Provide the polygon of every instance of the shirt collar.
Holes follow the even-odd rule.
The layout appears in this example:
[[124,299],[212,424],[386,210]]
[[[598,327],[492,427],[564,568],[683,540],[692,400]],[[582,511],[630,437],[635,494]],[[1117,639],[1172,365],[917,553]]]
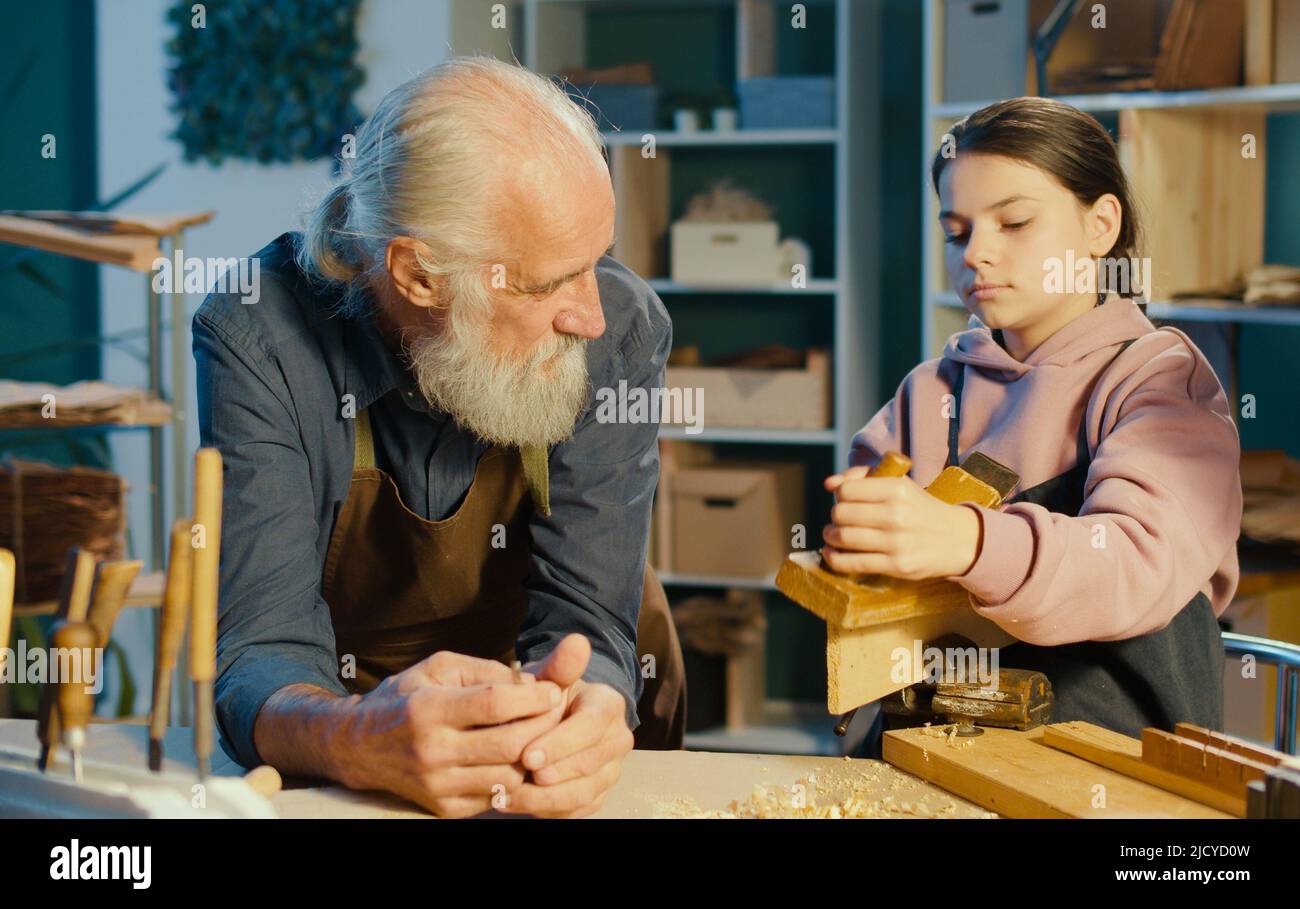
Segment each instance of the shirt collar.
[[355,341],[355,345],[348,345],[355,350],[349,357],[349,388],[355,396],[355,406],[358,411],[367,407],[386,394],[397,389],[406,405],[418,413],[437,419],[444,419],[445,415],[427,401],[410,371],[384,340],[372,316],[367,315],[348,320],[344,328]]

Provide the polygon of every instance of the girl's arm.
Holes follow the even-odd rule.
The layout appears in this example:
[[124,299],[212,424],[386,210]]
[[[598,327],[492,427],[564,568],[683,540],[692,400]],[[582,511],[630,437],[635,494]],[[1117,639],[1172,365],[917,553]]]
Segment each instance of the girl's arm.
[[1223,613],[1237,585],[1236,548],[1241,522],[1240,443],[1224,392],[1207,363],[1180,340],[1148,358],[1133,374],[1119,381],[1106,399],[1102,439],[1088,473],[1080,516],[1069,517],[1030,503],[1011,504],[998,511],[966,503],[978,512],[983,525],[983,543],[975,563],[964,576],[952,578],[970,591],[973,606],[1019,639],[1041,645],[1134,637],[1163,628],[1208,581],[1215,614]]

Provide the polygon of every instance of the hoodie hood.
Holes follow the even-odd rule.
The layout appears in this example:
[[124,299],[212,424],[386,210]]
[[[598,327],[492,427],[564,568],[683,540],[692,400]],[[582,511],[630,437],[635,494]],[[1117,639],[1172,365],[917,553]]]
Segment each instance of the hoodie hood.
[[1102,305],[1095,307],[1065,325],[1035,348],[1023,362],[1016,359],[997,343],[990,328],[975,315],[971,315],[967,330],[950,335],[944,350],[944,358],[972,365],[982,371],[989,379],[1006,382],[1015,381],[1033,369],[1042,365],[1068,366],[1093,352],[1154,331],[1155,327],[1136,304],[1130,299],[1111,294]]

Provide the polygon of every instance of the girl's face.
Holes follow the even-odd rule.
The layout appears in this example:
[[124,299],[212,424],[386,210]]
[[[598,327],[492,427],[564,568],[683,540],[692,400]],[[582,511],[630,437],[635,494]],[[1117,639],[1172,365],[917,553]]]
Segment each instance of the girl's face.
[[[1112,250],[1120,228],[1120,207],[1116,196],[1106,193],[1091,206],[1085,206],[1052,176],[1037,167],[998,155],[961,152],[944,170],[939,181],[940,221],[945,233],[945,262],[950,280],[967,310],[991,328],[1003,329],[1009,352],[1020,358],[1060,327],[1096,304],[1096,291],[1077,279],[1079,262],[1102,256]],[[1046,283],[1054,268],[1066,277],[1063,291]]]

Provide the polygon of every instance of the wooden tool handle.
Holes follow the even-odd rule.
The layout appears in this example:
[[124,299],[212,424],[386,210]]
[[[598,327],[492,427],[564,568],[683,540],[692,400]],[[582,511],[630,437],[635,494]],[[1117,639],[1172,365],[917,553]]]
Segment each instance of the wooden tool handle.
[[0,671],[3,668],[11,633],[16,571],[16,565],[13,553],[6,549],[0,549]]
[[912,461],[906,456],[893,450],[885,452],[877,466],[871,469],[868,477],[899,477],[906,476],[912,467]]
[[113,627],[125,603],[128,591],[143,565],[141,561],[100,562],[96,569],[93,592],[87,620],[97,634],[97,646],[106,647],[111,637]]
[[192,584],[192,556],[191,533],[192,518],[177,519],[172,526],[167,574],[159,623],[153,677],[153,695],[150,714],[150,739],[159,742],[165,734],[170,717],[171,691],[173,676],[188,617]]
[[71,678],[60,677],[58,681],[57,701],[62,731],[65,737],[74,730],[84,730],[93,711],[93,694],[87,689],[94,686],[89,673],[97,669],[93,654],[98,645],[97,635],[93,627],[87,622],[69,622],[59,626],[51,637],[51,644],[57,651],[76,652],[78,658],[66,660],[65,665],[81,667],[81,671],[71,673]]
[[264,797],[269,797],[279,792],[282,787],[282,779],[278,771],[270,765],[259,765],[245,774],[244,779],[249,786]]
[[196,453],[194,510],[195,534],[200,544],[193,549],[191,610],[190,663],[191,676],[194,681],[213,681],[215,674],[215,655],[221,530],[222,488],[222,458],[216,448],[202,448]]
[[[62,581],[57,616],[63,622],[83,622],[89,610],[90,596],[94,581],[96,559],[92,552],[75,546],[69,551]],[[53,685],[46,684],[42,688],[37,720],[37,731],[38,739],[46,750],[58,745],[60,738],[60,724],[57,709],[58,700]]]

